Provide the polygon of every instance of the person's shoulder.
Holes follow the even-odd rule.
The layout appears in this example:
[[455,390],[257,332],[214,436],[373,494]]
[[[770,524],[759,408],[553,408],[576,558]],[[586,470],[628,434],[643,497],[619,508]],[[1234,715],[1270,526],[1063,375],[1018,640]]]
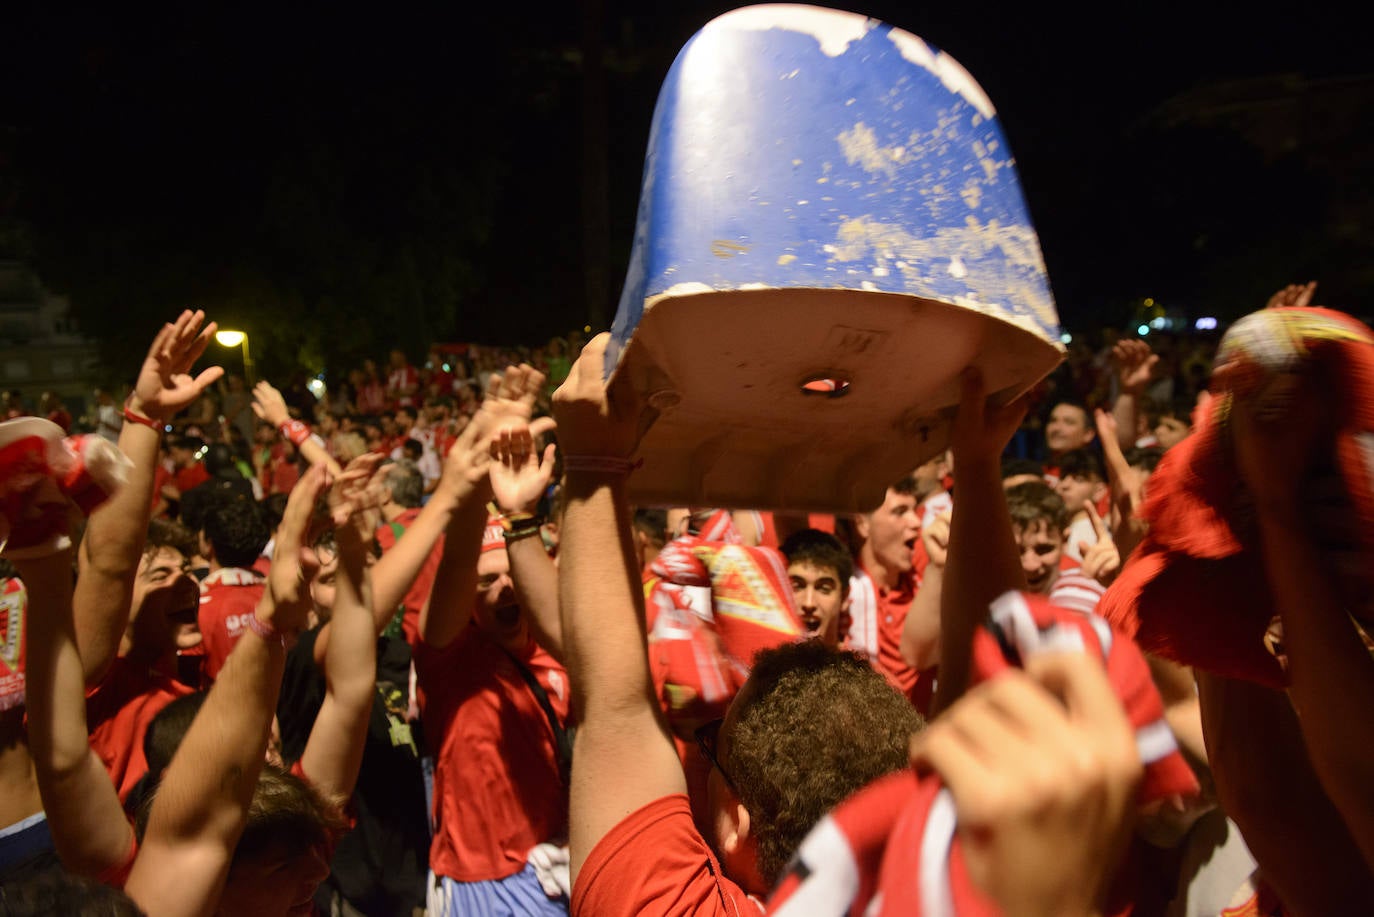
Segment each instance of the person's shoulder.
[[717,915],[760,917],[764,911],[757,901],[722,873],[720,865],[694,825],[687,796],[675,793],[652,801],[626,816],[595,845],[582,867],[572,892],[572,914],[649,917],[672,914]]

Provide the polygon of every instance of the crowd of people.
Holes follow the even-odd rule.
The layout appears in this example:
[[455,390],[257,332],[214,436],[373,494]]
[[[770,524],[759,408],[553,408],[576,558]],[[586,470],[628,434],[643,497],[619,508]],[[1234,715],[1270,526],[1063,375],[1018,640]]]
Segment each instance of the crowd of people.
[[848,517],[722,507],[631,507],[625,487],[654,408],[602,375],[607,336],[560,338],[534,351],[434,349],[421,369],[394,350],[384,371],[369,363],[318,397],[302,385],[250,384],[203,361],[215,325],[189,310],[159,330],[122,406],[104,392],[83,429],[117,446],[123,474],[86,481],[80,419],[17,417],[0,425],[0,541],[6,628],[0,661],[0,914],[642,915],[647,914],[1355,914],[1374,903],[1371,718],[1360,699],[1374,675],[1364,609],[1374,590],[1365,540],[1374,502],[1347,469],[1366,424],[1361,359],[1374,366],[1374,336],[1359,323],[1311,306],[1312,285],[1286,289],[1222,340],[1105,336],[1096,348],[1077,342],[1051,379],[1007,405],[989,398],[976,371],[965,372],[949,448],[892,483],[873,511]]

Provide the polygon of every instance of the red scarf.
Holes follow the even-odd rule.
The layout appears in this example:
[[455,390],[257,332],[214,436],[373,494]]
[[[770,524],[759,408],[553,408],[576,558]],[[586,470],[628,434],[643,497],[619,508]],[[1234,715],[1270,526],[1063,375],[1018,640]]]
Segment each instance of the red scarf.
[[1133,637],[1148,652],[1227,677],[1242,678],[1278,688],[1287,684],[1280,664],[1266,649],[1263,636],[1275,614],[1252,510],[1245,506],[1231,452],[1229,417],[1234,407],[1257,397],[1272,377],[1323,363],[1338,382],[1334,394],[1340,414],[1333,455],[1357,517],[1362,550],[1374,561],[1374,490],[1370,490],[1374,460],[1374,335],[1367,326],[1347,315],[1326,309],[1293,307],[1260,311],[1236,322],[1219,347],[1211,387],[1214,396],[1195,418],[1195,432],[1168,451],[1150,479],[1143,515],[1150,530],[1102,601],[1098,611]]

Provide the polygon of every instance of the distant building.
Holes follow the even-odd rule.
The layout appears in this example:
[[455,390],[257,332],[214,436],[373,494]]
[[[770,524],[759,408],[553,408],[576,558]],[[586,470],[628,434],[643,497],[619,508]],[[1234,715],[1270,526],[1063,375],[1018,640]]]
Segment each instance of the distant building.
[[82,413],[91,394],[91,386],[98,373],[97,347],[77,333],[66,298],[49,292],[23,262],[0,260],[0,389],[20,391],[28,410],[35,410],[42,392],[51,391],[63,399],[68,411],[77,417]]

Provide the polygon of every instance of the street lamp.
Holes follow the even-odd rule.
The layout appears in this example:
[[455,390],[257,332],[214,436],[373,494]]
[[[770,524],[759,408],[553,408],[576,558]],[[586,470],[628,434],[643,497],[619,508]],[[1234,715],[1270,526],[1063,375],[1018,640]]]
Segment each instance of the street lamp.
[[230,348],[242,345],[243,360],[246,380],[248,387],[252,388],[255,384],[255,375],[249,347],[249,339],[247,333],[237,330],[224,329],[216,331],[215,341],[222,346]]

